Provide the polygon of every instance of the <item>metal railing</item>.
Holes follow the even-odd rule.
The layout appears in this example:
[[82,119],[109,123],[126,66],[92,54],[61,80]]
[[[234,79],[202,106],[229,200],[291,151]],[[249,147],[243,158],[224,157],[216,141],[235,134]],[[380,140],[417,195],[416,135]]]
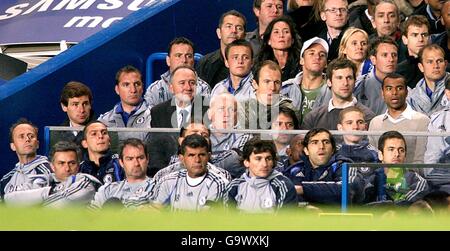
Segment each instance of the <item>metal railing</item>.
[[341,213],[347,213],[348,209],[348,195],[349,197],[348,188],[348,174],[349,168],[356,167],[362,167],[375,168],[379,167],[394,168],[405,168],[403,169],[412,168],[416,169],[429,168],[450,168],[450,164],[437,163],[429,164],[413,164],[409,163],[397,164],[372,163],[343,163],[341,169],[342,176],[341,197]]
[[[342,213],[346,213],[348,209],[348,194],[349,190],[348,185],[348,172],[350,167],[390,167],[413,168],[427,168],[434,167],[432,168],[441,167],[450,168],[450,164],[392,164],[370,163],[343,163],[342,168],[341,210]],[[212,129],[211,132],[230,133],[244,133],[266,135],[271,136],[275,133],[296,135],[299,134],[306,134],[309,130],[270,130],[248,129],[216,130]],[[177,133],[181,130],[178,128],[114,128],[108,128],[108,132],[142,132],[165,133]],[[45,149],[47,156],[50,148],[50,131],[79,131],[83,130],[69,127],[55,126],[46,126],[44,130]],[[366,136],[379,136],[385,132],[383,131],[344,131],[330,130],[333,136],[351,135]],[[450,133],[444,132],[437,132],[433,133],[427,132],[418,132],[404,131],[406,132],[401,132],[403,136],[434,137],[445,137],[450,136]]]

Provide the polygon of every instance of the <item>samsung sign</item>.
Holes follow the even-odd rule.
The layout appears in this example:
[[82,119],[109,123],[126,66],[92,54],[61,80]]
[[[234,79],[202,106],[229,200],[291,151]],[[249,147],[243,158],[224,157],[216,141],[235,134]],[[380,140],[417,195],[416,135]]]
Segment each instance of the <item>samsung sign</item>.
[[35,43],[58,42],[65,39],[68,42],[78,42],[120,20],[129,14],[142,8],[148,6],[155,6],[172,0],[0,0],[0,44],[12,44]]

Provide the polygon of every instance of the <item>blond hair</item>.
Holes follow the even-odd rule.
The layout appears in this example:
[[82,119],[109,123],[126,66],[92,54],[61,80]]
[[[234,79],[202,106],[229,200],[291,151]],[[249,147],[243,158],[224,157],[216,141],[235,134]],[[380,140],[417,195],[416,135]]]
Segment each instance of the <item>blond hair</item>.
[[[346,56],[344,52],[351,36],[356,33],[358,32],[362,33],[365,37],[368,44],[368,36],[367,32],[361,29],[353,27],[349,27],[344,33],[341,40],[339,47],[338,58],[346,58]],[[367,58],[368,54],[368,51],[366,51],[366,53],[365,57]]]

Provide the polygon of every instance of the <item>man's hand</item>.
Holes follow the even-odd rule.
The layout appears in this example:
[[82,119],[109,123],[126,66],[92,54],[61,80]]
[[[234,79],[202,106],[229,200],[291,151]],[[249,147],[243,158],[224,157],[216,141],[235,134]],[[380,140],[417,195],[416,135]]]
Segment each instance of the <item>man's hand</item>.
[[303,195],[303,187],[300,185],[295,185],[295,188],[298,195]]

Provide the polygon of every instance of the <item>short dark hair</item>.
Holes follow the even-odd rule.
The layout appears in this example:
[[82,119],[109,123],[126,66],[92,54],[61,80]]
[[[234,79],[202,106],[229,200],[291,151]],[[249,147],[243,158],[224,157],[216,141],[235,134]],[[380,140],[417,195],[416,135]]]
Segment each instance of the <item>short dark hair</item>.
[[390,44],[394,45],[397,49],[398,52],[398,45],[392,38],[387,36],[383,36],[379,37],[377,35],[377,37],[370,41],[370,46],[369,55],[372,56],[376,56],[379,45],[383,43]]
[[425,16],[421,15],[411,15],[413,16],[409,16],[407,20],[403,23],[402,28],[402,35],[406,37],[407,37],[408,30],[410,26],[417,26],[417,27],[425,25],[427,28],[429,32],[430,30],[430,24],[428,20]]
[[333,73],[336,70],[350,68],[353,72],[353,76],[355,80],[356,78],[356,73],[357,69],[355,64],[351,61],[346,58],[337,58],[333,60],[332,60],[328,66],[326,71],[326,75],[329,80],[331,81]]
[[169,45],[167,51],[168,52],[168,56],[170,56],[170,55],[173,45],[181,44],[185,44],[190,46],[194,52],[195,50],[194,43],[190,40],[184,37],[178,37],[174,39],[169,43]]
[[379,1],[375,3],[374,13],[376,11],[376,7],[379,7],[377,6],[383,3],[386,3],[394,5],[396,7],[396,11],[397,17],[401,18],[400,17],[400,11],[399,7],[396,3],[395,0],[379,0]]
[[250,57],[251,55],[251,59],[253,59],[253,50],[251,46],[250,42],[244,39],[237,39],[227,45],[225,49],[225,57],[228,61],[228,56],[229,50],[233,47],[239,46],[243,46],[249,48],[250,52],[251,52]]
[[332,146],[333,152],[333,154],[336,150],[336,142],[333,136],[330,131],[324,128],[314,128],[310,130],[309,130],[305,136],[303,141],[302,142],[303,146],[306,148],[307,148],[311,138],[320,133],[324,132],[328,134],[329,136],[330,142]]
[[89,87],[84,84],[80,82],[74,81],[70,81],[63,87],[60,98],[60,103],[67,107],[69,99],[72,98],[84,96],[88,96],[89,102],[92,103],[92,99],[93,99],[92,93]]
[[384,148],[386,140],[391,139],[399,139],[403,141],[405,146],[405,151],[407,151],[407,146],[406,141],[404,137],[400,132],[396,131],[386,131],[388,132],[384,132],[380,137],[378,141],[378,151],[379,149],[382,153]]
[[442,47],[437,44],[432,43],[434,44],[429,44],[425,46],[421,49],[420,50],[418,54],[418,58],[420,63],[423,63],[423,54],[425,50],[432,50],[432,49],[440,51],[444,57],[444,59],[446,54]]
[[256,65],[255,70],[254,77],[253,79],[257,82],[255,83],[259,84],[259,78],[261,69],[266,66],[270,69],[272,70],[279,71],[282,76],[282,71],[279,65],[275,62],[271,60],[266,60]]
[[14,143],[13,132],[16,127],[22,124],[26,124],[32,126],[36,133],[36,137],[38,134],[38,127],[32,123],[32,122],[25,118],[19,118],[9,129],[9,135],[10,143]]
[[394,72],[393,73],[389,73],[383,78],[382,83],[382,87],[383,89],[386,81],[386,79],[402,79],[403,81],[403,83],[405,87],[407,86],[406,82],[406,78],[402,75]]
[[[261,5],[264,0],[254,0],[253,4],[253,8],[260,9],[261,7]],[[284,5],[285,0],[280,0],[283,2],[283,7]]]
[[342,124],[344,119],[344,117],[347,113],[352,112],[358,112],[362,114],[364,118],[365,112],[360,108],[356,106],[350,106],[345,108],[339,112],[339,116],[338,123]]
[[243,148],[243,160],[250,160],[251,153],[256,154],[257,154],[265,152],[269,152],[274,160],[277,160],[277,152],[276,147],[273,141],[271,140],[261,140],[260,137],[254,137],[249,140],[246,143]]
[[133,72],[138,74],[142,77],[140,70],[135,67],[131,65],[127,65],[118,70],[115,77],[116,85],[118,85],[120,80],[119,80],[122,73],[133,73]]
[[206,148],[208,152],[211,152],[210,145],[208,141],[202,136],[197,134],[193,134],[184,138],[184,139],[181,144],[180,149],[180,154],[184,155],[187,147],[192,148]]
[[49,157],[52,163],[54,161],[55,153],[60,152],[69,152],[71,151],[76,153],[77,161],[77,163],[80,163],[82,157],[81,156],[81,151],[78,145],[73,142],[65,141],[59,141],[55,144],[54,144],[49,154]]
[[136,148],[138,148],[141,146],[143,147],[145,154],[146,158],[148,159],[149,156],[148,155],[147,147],[141,139],[135,138],[129,138],[121,142],[121,143],[119,147],[119,157],[122,161],[123,159],[123,152],[125,147],[128,146],[132,146]]
[[[293,121],[294,126],[294,130],[296,130],[300,128],[299,122],[296,114],[295,111],[290,108],[286,106],[279,106],[278,114],[283,114],[291,118]],[[274,122],[276,121],[271,121]]]
[[243,14],[238,11],[233,9],[234,10],[230,10],[222,14],[222,15],[219,20],[218,28],[222,28],[221,27],[224,21],[225,17],[230,16],[234,16],[242,19],[244,24],[243,23],[244,32],[246,29],[246,18]]
[[88,122],[84,127],[82,132],[83,134],[83,139],[86,140],[86,135],[88,128],[91,124],[98,123],[102,124],[106,127],[108,127],[105,123],[99,120],[95,120]]

